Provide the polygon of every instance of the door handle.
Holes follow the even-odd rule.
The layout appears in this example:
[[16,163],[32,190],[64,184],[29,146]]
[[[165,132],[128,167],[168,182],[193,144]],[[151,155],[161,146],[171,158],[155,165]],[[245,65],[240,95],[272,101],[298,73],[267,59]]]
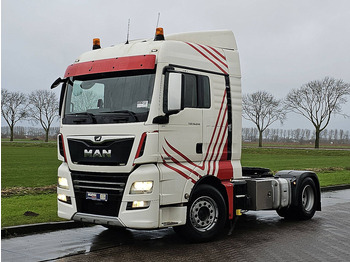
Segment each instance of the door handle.
[[203,146],[203,143],[197,143],[196,146],[196,153],[198,154],[202,154],[203,148],[202,150]]

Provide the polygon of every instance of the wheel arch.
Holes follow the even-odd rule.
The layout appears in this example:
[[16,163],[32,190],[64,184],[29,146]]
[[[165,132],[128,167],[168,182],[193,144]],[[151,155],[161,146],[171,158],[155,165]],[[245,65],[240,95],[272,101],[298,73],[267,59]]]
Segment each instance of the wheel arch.
[[215,176],[211,175],[206,175],[199,179],[194,186],[191,191],[190,198],[190,200],[192,196],[196,189],[201,185],[209,185],[213,187],[218,190],[224,199],[225,201],[227,213],[229,212],[229,203],[227,191],[225,187],[222,183],[222,181]]
[[319,180],[315,172],[309,171],[303,171],[287,170],[283,170],[285,171],[280,171],[274,176],[284,178],[290,180],[291,184],[292,194],[292,204],[293,206],[297,206],[299,201],[297,192],[301,189],[301,185],[304,179],[308,177],[312,179],[315,184],[316,188],[316,209],[317,211],[321,211],[321,193]]

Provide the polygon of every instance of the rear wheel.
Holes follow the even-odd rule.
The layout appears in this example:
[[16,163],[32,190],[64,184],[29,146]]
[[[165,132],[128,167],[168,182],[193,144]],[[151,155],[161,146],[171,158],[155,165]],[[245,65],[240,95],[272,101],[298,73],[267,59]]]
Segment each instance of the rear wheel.
[[279,216],[286,218],[293,218],[293,213],[292,208],[288,207],[290,208],[286,207],[282,207],[284,208],[277,209],[276,212],[277,212]]
[[178,233],[191,241],[198,242],[207,241],[217,236],[223,229],[225,225],[227,214],[225,200],[219,191],[214,187],[207,185],[200,185],[194,192],[188,205],[186,225],[182,226],[174,227],[174,231]]
[[310,219],[314,216],[316,209],[316,199],[317,201],[316,187],[314,182],[309,176],[303,180],[301,184],[300,189],[297,193],[298,197],[298,202],[296,206],[292,206],[288,208],[281,208],[276,211],[281,217],[297,219],[302,220],[306,220]]
[[310,178],[308,177],[303,180],[300,188],[301,188],[300,192],[298,193],[299,199],[298,197],[297,218],[300,219],[305,220],[310,219],[313,217],[316,210],[316,187],[314,181]]

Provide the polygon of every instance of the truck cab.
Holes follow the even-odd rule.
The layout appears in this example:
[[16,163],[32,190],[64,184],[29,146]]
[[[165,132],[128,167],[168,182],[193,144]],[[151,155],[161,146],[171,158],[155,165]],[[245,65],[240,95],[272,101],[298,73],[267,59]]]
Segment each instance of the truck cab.
[[[226,221],[235,217],[238,209],[252,207],[251,195],[245,191],[258,185],[253,178],[244,176],[241,165],[241,75],[238,50],[232,31],[216,31],[174,34],[165,37],[160,29],[154,39],[132,41],[101,49],[98,43],[94,45],[94,50],[84,53],[68,66],[63,79],[59,78],[52,87],[62,83],[60,102],[60,133],[58,137],[58,157],[62,162],[58,170],[58,215],[63,218],[109,226],[149,229],[173,226],[176,231],[195,240],[211,239],[221,231]],[[274,209],[289,208],[292,202],[291,189],[287,187],[287,201]],[[317,178],[314,183],[314,204],[311,210],[317,209],[319,184]],[[271,180],[291,183],[290,173],[283,173],[280,178]],[[242,187],[241,194],[234,194],[235,182],[238,193]]]

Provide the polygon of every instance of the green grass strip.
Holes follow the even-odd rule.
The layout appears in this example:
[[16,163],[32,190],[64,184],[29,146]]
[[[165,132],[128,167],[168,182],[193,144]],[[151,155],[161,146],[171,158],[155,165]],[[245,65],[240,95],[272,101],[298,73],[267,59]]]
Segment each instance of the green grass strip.
[[55,143],[27,143],[17,142],[11,143],[3,142],[1,150],[1,177],[2,179],[1,188],[14,187],[38,187],[50,185],[57,183],[57,170],[60,163],[57,158],[57,147]]
[[[39,195],[13,196],[8,198],[2,198],[1,203],[1,227],[29,224],[38,223],[48,222],[63,221],[64,219],[59,218],[57,215],[57,194],[41,194]],[[39,215],[36,216],[26,216],[25,213],[29,211]]]

